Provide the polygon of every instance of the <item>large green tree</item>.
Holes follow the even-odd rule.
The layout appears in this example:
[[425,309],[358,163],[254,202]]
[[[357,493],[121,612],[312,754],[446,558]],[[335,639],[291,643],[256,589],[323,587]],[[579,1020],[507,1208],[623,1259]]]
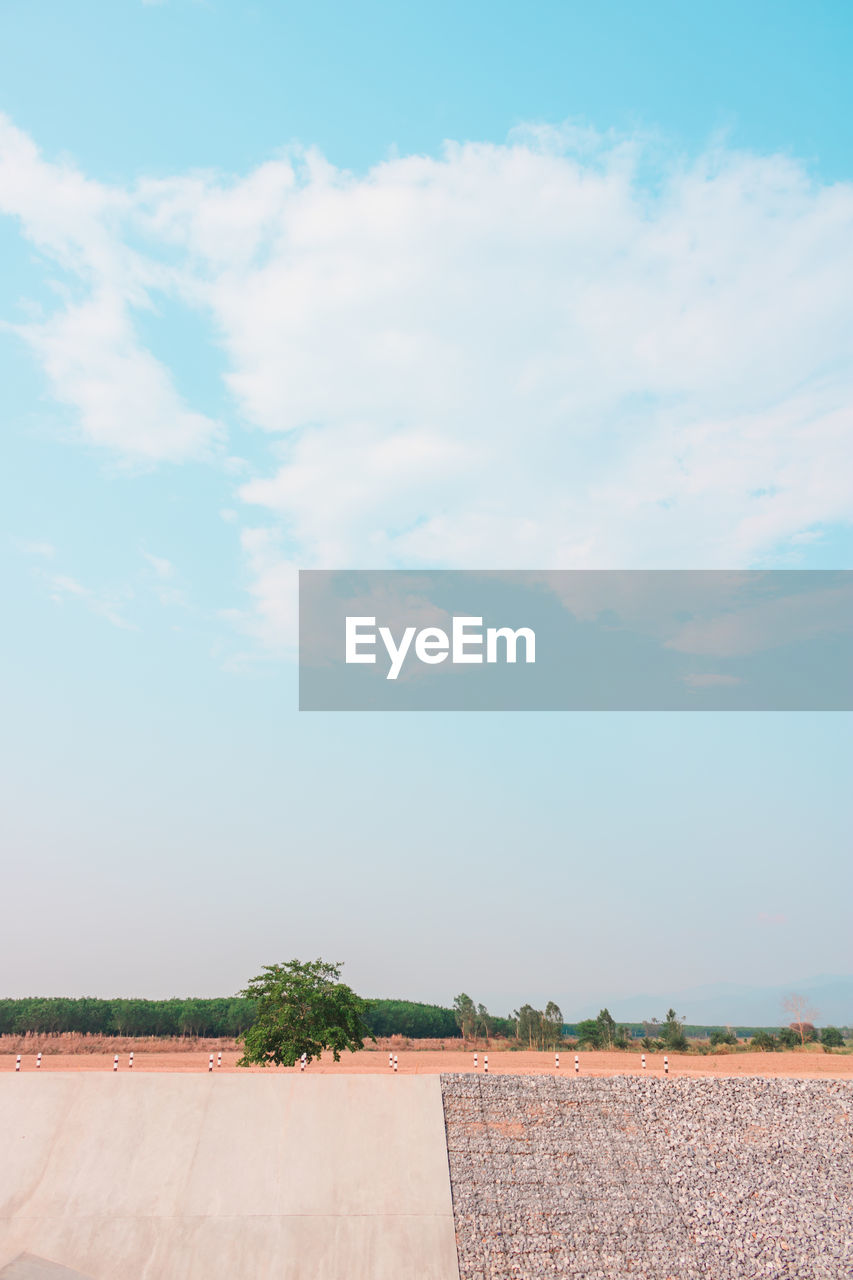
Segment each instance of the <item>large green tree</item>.
[[337,1062],[343,1050],[361,1050],[366,1036],[375,1039],[369,1032],[365,1018],[367,1003],[340,980],[341,965],[327,963],[320,959],[303,963],[295,959],[281,964],[264,966],[261,974],[253,978],[240,994],[255,1003],[255,1022],[240,1035],[245,1050],[237,1065],[292,1065],[304,1055],[308,1063],[330,1048]]

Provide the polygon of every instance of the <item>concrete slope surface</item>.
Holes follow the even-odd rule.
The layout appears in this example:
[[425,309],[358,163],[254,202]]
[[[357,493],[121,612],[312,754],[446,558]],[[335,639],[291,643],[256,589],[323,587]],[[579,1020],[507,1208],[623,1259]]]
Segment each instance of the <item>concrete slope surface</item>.
[[16,1074],[0,1078],[0,1142],[6,1155],[0,1166],[0,1269],[28,1252],[101,1280],[130,1276],[138,1280],[379,1280],[459,1280],[440,1086],[438,1077],[313,1076],[306,1075],[192,1075]]

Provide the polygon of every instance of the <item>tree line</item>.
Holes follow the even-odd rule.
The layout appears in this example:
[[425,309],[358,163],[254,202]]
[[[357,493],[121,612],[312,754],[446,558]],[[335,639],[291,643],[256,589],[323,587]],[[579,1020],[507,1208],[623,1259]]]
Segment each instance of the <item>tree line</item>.
[[[709,1038],[712,1046],[737,1044],[738,1039],[752,1039],[755,1048],[780,1049],[817,1041],[831,1048],[844,1043],[844,1032],[828,1026],[819,1032],[809,1021],[782,1028],[739,1027],[735,1028],[687,1027],[671,1008],[663,1020],[652,1019],[641,1024],[618,1024],[605,1007],[596,1018],[566,1025],[558,1005],[550,1000],[541,1011],[527,1003],[505,1018],[490,1014],[484,1005],[461,992],[450,1007],[398,999],[369,999],[364,1002],[364,1021],[369,1033],[377,1037],[403,1036],[410,1039],[468,1040],[489,1042],[494,1037],[516,1041],[522,1048],[550,1050],[570,1042],[580,1048],[601,1049],[639,1048],[678,1051],[687,1048],[687,1037]],[[256,1020],[256,1003],[250,998],[236,996],[219,998],[176,998],[163,1000],[42,997],[0,1000],[0,1034],[61,1033],[157,1037],[239,1038]]]
[[67,1033],[151,1037],[211,1037],[236,1038],[252,1024],[255,1014],[253,1002],[239,997],[206,999],[195,998],[156,1000],[124,998],[111,999],[89,998],[34,998],[0,999],[0,1034]]
[[[33,998],[0,999],[0,1034],[68,1033],[149,1037],[178,1037],[235,1038],[243,1034],[256,1020],[255,1000],[243,997],[209,998],[177,998],[167,999]],[[365,1021],[370,1033],[378,1037],[400,1035],[413,1039],[454,1038],[460,1034],[453,1008],[396,999],[375,999],[365,1001]],[[505,1020],[497,1019],[502,1031]]]

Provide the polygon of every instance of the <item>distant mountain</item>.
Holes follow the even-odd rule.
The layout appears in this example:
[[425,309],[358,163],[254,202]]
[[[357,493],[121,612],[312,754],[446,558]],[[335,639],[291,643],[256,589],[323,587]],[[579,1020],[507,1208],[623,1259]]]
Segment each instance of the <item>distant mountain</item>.
[[576,1014],[576,1020],[595,1016],[605,1002],[616,1020],[622,1022],[638,1022],[656,1017],[661,1020],[671,1006],[688,1024],[778,1026],[789,1021],[782,1008],[783,999],[792,992],[803,996],[814,1009],[816,1025],[853,1025],[853,976],[820,976],[772,987],[759,987],[730,983],[720,983],[689,988],[660,995],[644,995],[586,1003]]

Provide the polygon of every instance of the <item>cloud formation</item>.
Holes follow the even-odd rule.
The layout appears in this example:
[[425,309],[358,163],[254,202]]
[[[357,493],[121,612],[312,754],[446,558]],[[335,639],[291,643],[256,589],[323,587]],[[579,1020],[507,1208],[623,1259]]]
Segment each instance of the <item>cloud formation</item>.
[[68,164],[46,162],[30,139],[0,115],[0,211],[17,218],[25,236],[44,258],[47,272],[59,267],[66,277],[60,282],[46,276],[64,302],[50,314],[11,327],[31,348],[43,367],[55,399],[75,409],[77,430],[86,442],[107,448],[115,455],[134,462],[178,461],[207,454],[221,435],[220,425],[185,405],[176,391],[170,370],[147,350],[134,330],[133,309],[151,309],[153,291],[170,289],[169,275],[129,245],[128,235],[135,205],[133,194],[90,181]]
[[7,123],[0,136],[0,207],[19,216],[26,236],[84,284],[84,297],[19,330],[40,357],[57,397],[76,407],[85,438],[120,454],[152,460],[195,458],[214,447],[222,428],[179,399],[170,371],[140,344],[133,315],[165,292],[208,317],[236,421],[273,443],[276,464],[256,463],[237,488],[254,611],[248,625],[271,645],[293,636],[292,567],[741,568],[766,562],[851,516],[853,186],[818,186],[795,161],[716,149],[688,163],[635,141],[544,129],[515,135],[505,145],[449,144],[441,156],[393,158],[358,176],[334,168],[313,150],[293,150],[238,179],[196,174],[112,189],[42,159],[27,138]]

